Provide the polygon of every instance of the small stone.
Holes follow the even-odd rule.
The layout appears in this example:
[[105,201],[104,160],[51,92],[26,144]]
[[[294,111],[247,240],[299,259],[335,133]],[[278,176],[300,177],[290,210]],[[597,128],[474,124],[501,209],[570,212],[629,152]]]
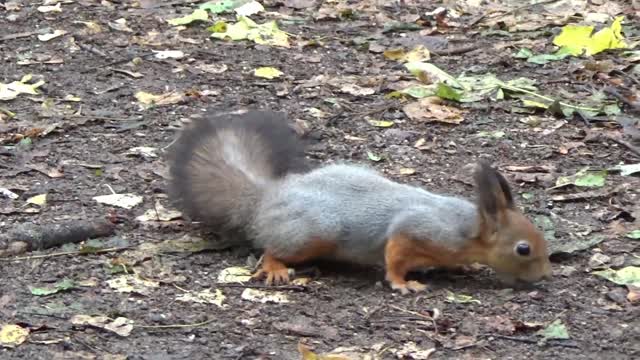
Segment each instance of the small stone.
[[589,268],[594,269],[603,268],[607,266],[604,266],[610,262],[610,257],[604,254],[600,253],[596,253],[590,258],[589,263]]
[[575,267],[571,266],[562,266],[560,270],[558,271],[558,275],[561,276],[566,277],[570,277],[577,272],[577,269]]
[[611,300],[620,305],[624,305],[627,301],[626,296],[627,296],[627,292],[622,288],[615,288],[607,293],[606,296]]

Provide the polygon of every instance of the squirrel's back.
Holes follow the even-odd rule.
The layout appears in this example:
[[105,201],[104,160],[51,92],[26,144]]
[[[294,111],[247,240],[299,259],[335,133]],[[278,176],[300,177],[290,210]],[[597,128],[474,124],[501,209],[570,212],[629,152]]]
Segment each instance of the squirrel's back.
[[308,167],[302,145],[284,117],[278,113],[267,111],[246,111],[248,112],[219,113],[204,119],[197,120],[185,127],[171,149],[170,164],[170,180],[169,193],[174,202],[187,216],[223,231],[245,230],[255,215],[256,207],[265,189],[287,173],[307,171]]

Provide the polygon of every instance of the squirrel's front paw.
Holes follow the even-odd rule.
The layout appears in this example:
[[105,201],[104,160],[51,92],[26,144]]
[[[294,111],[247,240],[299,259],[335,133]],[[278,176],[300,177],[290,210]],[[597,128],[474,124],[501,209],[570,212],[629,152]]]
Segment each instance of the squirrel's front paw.
[[261,269],[252,276],[252,280],[260,280],[264,279],[265,284],[270,286],[273,285],[281,285],[289,283],[289,271],[288,267],[283,269],[268,269],[270,270]]
[[398,290],[401,294],[405,295],[411,292],[415,293],[425,291],[427,288],[427,286],[417,281],[410,280],[412,281],[400,282],[391,282],[390,285],[393,290]]

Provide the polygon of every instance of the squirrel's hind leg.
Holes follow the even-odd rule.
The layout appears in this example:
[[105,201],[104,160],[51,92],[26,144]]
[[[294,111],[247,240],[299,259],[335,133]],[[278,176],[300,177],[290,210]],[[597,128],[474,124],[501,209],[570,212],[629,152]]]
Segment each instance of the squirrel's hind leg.
[[290,254],[283,255],[281,254],[276,255],[267,248],[264,253],[261,268],[251,277],[256,280],[264,279],[266,285],[285,284],[289,283],[289,270],[288,266],[293,265],[320,258],[330,256],[335,253],[337,246],[335,242],[323,240],[314,240],[309,242],[306,246]]
[[417,242],[402,234],[398,234],[390,237],[386,243],[385,250],[386,279],[389,283],[391,288],[398,291],[403,294],[407,294],[410,292],[418,292],[426,290],[427,285],[416,281],[407,281],[406,276],[409,272],[418,268],[423,267],[435,266],[437,262],[429,247],[424,245],[429,242]]

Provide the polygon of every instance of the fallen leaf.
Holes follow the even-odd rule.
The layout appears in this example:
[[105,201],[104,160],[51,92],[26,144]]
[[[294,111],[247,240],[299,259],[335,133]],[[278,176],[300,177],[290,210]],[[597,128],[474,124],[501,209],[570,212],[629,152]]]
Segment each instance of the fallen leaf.
[[61,281],[50,286],[40,288],[36,287],[29,287],[30,291],[33,295],[40,296],[46,296],[51,295],[57,293],[61,291],[65,291],[73,289],[77,286],[71,279],[65,279]]
[[621,33],[622,27],[621,23],[625,16],[620,16],[615,18],[610,27],[603,28],[593,35],[594,26],[567,25],[563,27],[561,33],[554,38],[553,43],[558,46],[562,47],[568,51],[572,56],[578,56],[584,53],[588,57],[609,49],[615,49],[626,48],[627,46]]
[[612,168],[611,170],[618,171],[620,171],[620,175],[625,176],[629,176],[638,173],[640,173],[640,163],[636,164],[620,165],[618,165]]
[[191,14],[178,18],[168,20],[168,24],[175,26],[182,25],[186,25],[196,21],[204,21],[208,20],[208,15],[206,10],[202,9],[195,9]]
[[430,60],[430,53],[428,49],[423,45],[419,45],[412,50],[408,52],[401,48],[397,49],[390,49],[383,52],[383,55],[388,59],[397,61],[402,62],[422,62]]
[[156,201],[154,208],[147,210],[144,214],[137,217],[136,218],[137,221],[143,222],[160,221],[165,222],[181,218],[182,214],[180,211],[168,209],[163,206],[160,201]]
[[367,122],[373,126],[378,127],[387,128],[393,126],[395,123],[393,121],[377,120],[367,120]]
[[251,270],[245,267],[229,267],[220,271],[217,277],[217,283],[242,283],[246,282],[250,280],[252,275]]
[[116,20],[108,23],[108,26],[114,30],[123,32],[127,32],[132,33],[133,31],[127,24],[127,20],[124,18],[120,18]]
[[68,33],[66,32],[68,31],[56,29],[53,33],[43,34],[37,36],[40,41],[46,42],[53,39],[64,35]]
[[241,294],[241,298],[248,301],[260,303],[289,303],[290,301],[285,293],[277,291],[273,291],[268,293],[264,291],[259,290],[250,288],[246,288]]
[[122,275],[122,276],[112,279],[106,281],[110,288],[114,289],[116,292],[125,293],[135,293],[146,296],[150,295],[151,289],[159,287],[159,282],[143,279],[136,275]]
[[593,274],[601,277],[606,279],[619,285],[629,285],[637,287],[640,287],[640,267],[634,266],[628,266],[618,270],[609,269],[598,271],[593,272]]
[[137,156],[141,156],[145,158],[157,158],[158,156],[157,151],[158,153],[158,149],[153,147],[135,147],[128,150],[124,154],[128,156],[134,155]]
[[0,83],[0,101],[5,101],[15,99],[19,94],[23,94],[38,95],[36,89],[45,84],[46,83],[42,80],[32,84],[29,84],[32,78],[32,74],[28,74],[23,77],[20,81],[15,81],[8,84]]
[[302,360],[354,360],[357,358],[353,358],[347,355],[334,354],[328,353],[330,354],[317,354],[312,351],[305,345],[300,342],[298,344],[298,350],[302,357]]
[[62,12],[61,5],[63,4],[59,3],[55,4],[57,5],[47,5],[39,6],[37,9],[37,11],[42,13],[57,12]]
[[461,88],[463,87],[455,78],[439,68],[433,64],[419,61],[415,61],[406,63],[405,66],[410,73],[417,77],[421,81],[427,84],[435,84],[440,82],[443,83]]
[[441,82],[442,83],[438,83],[435,95],[436,95],[441,98],[455,101],[459,101],[462,97],[462,94],[450,86],[446,84]]
[[263,5],[256,1],[249,1],[235,8],[234,11],[240,16],[250,16],[256,14],[265,10],[263,6]]
[[566,186],[570,185],[574,185],[580,187],[600,187],[604,186],[605,182],[608,172],[605,170],[594,171],[590,171],[588,167],[582,169],[575,174],[571,176],[565,176],[559,177],[556,181],[556,185],[549,189],[555,189]]
[[224,308],[227,306],[222,304],[226,298],[220,289],[216,289],[215,293],[212,293],[210,289],[206,289],[199,292],[188,292],[180,295],[176,297],[176,301],[188,302],[192,302],[204,304],[214,304],[220,308]]
[[145,92],[137,92],[135,95],[136,99],[142,104],[147,106],[143,106],[143,108],[147,108],[151,106],[161,106],[179,103],[184,100],[184,94],[173,91],[163,94],[157,95]]
[[4,347],[13,348],[25,342],[30,332],[29,329],[13,324],[4,324],[0,330],[0,345]]
[[378,162],[382,160],[382,157],[370,151],[367,151],[367,156],[371,161]]
[[47,197],[47,193],[43,194],[36,195],[27,199],[26,202],[30,204],[38,205],[39,206],[44,206],[46,203]]
[[90,326],[104,329],[125,337],[129,335],[133,329],[134,321],[123,317],[118,317],[113,320],[106,316],[74,315],[71,319],[71,323],[75,325],[86,326]]
[[626,233],[626,237],[630,238],[631,239],[640,239],[640,229],[637,229],[632,231],[627,234]]
[[411,341],[403,344],[401,348],[392,352],[399,358],[404,359],[425,360],[429,358],[431,354],[433,354],[436,350],[435,348],[425,349],[419,349],[416,343]]
[[128,209],[131,209],[136,206],[143,202],[143,198],[137,195],[129,193],[123,194],[117,194],[105,195],[93,197],[93,199],[99,203]]
[[243,16],[239,16],[237,23],[226,25],[224,31],[220,31],[221,29],[216,26],[208,28],[209,31],[214,31],[210,36],[214,38],[224,40],[228,39],[233,41],[244,40],[249,40],[262,45],[269,45],[289,48],[288,35],[283,31],[279,29],[276,22],[272,21],[261,24],[256,23],[247,17]]
[[254,76],[262,78],[271,79],[277,78],[281,76],[283,73],[279,70],[273,67],[259,67],[261,68],[256,68],[254,71]]
[[471,303],[481,304],[480,300],[475,299],[471,296],[468,295],[456,294],[448,290],[447,291],[446,301],[452,303],[464,304]]
[[403,106],[403,110],[408,117],[413,120],[429,122],[436,121],[445,123],[456,124],[461,123],[464,119],[462,115],[464,111],[459,109],[440,104],[442,103],[439,97],[427,97]]
[[570,339],[570,337],[566,327],[559,318],[550,324],[545,328],[536,332],[540,335],[546,340],[555,339]]
[[368,87],[362,87],[358,85],[354,84],[344,84],[340,89],[341,92],[349,94],[355,96],[364,96],[371,95],[375,93],[375,89]]
[[180,59],[184,57],[185,56],[184,52],[183,52],[179,50],[165,50],[163,51],[154,51],[155,54],[154,57],[160,59]]

